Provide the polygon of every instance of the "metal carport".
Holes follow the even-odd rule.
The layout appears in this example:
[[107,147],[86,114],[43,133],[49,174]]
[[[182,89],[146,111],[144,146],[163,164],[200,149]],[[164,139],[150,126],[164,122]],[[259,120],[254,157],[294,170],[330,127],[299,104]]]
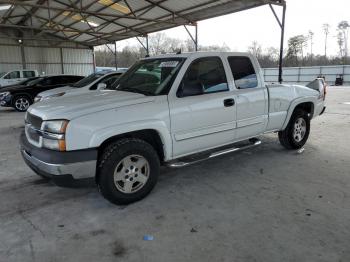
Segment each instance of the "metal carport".
[[[0,39],[14,40],[16,45],[21,47],[22,57],[25,56],[23,47],[28,45],[43,46],[53,46],[57,48],[67,47],[76,48],[92,48],[97,45],[106,44],[134,37],[146,37],[145,47],[147,50],[147,34],[179,26],[197,26],[198,21],[269,4],[281,28],[280,76],[278,80],[283,81],[281,75],[286,4],[285,0],[183,0],[179,1],[169,0],[69,0],[38,0],[32,1],[0,0],[0,24],[1,32]],[[275,5],[283,6],[282,20],[279,19],[273,7]],[[197,33],[190,35],[196,47],[198,46]],[[22,61],[24,67],[28,61]]]

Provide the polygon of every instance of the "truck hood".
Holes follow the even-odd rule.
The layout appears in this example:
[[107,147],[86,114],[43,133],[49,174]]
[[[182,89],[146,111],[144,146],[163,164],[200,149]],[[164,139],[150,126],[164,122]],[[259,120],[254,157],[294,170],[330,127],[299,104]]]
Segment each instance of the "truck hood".
[[44,120],[57,119],[64,119],[71,120],[78,117],[89,114],[101,111],[128,106],[135,105],[133,104],[148,103],[154,101],[156,97],[146,96],[142,94],[121,91],[107,90],[103,90],[101,91],[93,91],[85,93],[54,98],[34,104],[28,109],[28,112],[40,117]]
[[68,91],[69,90],[73,89],[73,88],[69,86],[65,86],[63,87],[57,88],[45,91],[38,94],[38,96],[45,97],[51,96],[57,94]]

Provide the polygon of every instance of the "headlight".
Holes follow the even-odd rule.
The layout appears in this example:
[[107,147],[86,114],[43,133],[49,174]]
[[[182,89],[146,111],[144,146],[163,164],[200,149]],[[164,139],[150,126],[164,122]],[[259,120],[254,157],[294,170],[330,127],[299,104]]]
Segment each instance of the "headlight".
[[51,120],[49,121],[45,121],[43,122],[42,135],[43,135],[42,140],[42,146],[49,149],[61,151],[66,151],[66,147],[65,134],[67,126],[69,122],[68,120]]
[[52,133],[57,134],[65,134],[66,129],[69,121],[67,120],[52,120],[48,121],[44,121],[43,126],[43,131]]
[[1,93],[0,94],[0,99],[7,97],[9,94],[10,96],[10,92],[3,92]]
[[36,96],[34,99],[34,103],[38,102],[42,100],[42,97],[40,96]]

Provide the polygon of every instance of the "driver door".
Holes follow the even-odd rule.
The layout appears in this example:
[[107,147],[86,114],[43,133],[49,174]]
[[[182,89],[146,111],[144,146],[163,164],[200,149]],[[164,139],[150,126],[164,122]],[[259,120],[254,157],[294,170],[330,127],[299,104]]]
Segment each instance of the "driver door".
[[171,125],[171,129],[173,144],[173,156],[178,157],[189,154],[195,153],[223,145],[233,142],[235,135],[236,118],[235,95],[227,79],[227,74],[221,57],[215,56],[195,59],[188,67],[183,76],[176,94],[169,101]]

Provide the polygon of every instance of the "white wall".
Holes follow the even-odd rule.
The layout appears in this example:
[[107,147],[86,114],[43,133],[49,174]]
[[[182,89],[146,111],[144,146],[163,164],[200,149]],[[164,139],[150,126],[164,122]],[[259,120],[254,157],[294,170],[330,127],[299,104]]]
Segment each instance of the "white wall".
[[[317,76],[321,75],[325,76],[327,83],[331,85],[334,85],[337,75],[342,74],[344,81],[344,85],[350,85],[350,65],[340,65],[338,66],[325,66],[303,67],[287,67],[283,68],[283,81],[287,83],[294,83],[305,84],[315,79]],[[263,70],[265,81],[268,83],[278,83],[278,68],[264,68]]]
[[23,41],[22,47],[16,40],[3,38],[0,32],[0,72],[2,72],[17,69],[33,69],[38,70],[39,74],[68,74],[81,75],[85,76],[90,74],[94,71],[93,50],[86,47],[77,47],[73,44],[66,44],[62,47],[59,46],[55,47],[40,47],[44,43],[37,41]]

